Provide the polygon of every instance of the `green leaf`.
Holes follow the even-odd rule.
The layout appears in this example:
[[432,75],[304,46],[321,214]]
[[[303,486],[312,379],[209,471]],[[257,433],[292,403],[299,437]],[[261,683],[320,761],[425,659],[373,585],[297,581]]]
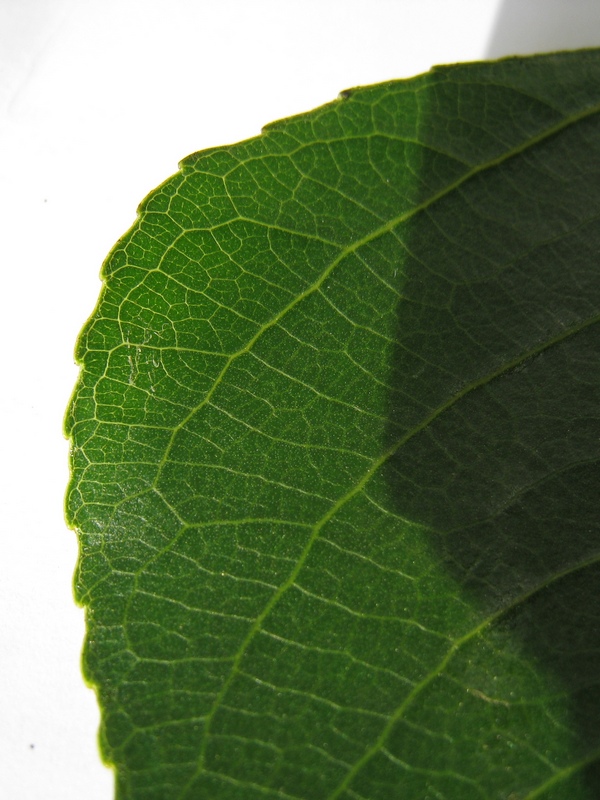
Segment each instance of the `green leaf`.
[[347,91],[334,104],[270,126],[256,139],[188,156],[177,173],[143,201],[138,220],[107,257],[99,305],[81,334],[76,356],[82,368],[65,424],[73,446],[67,518],[81,540],[75,595],[88,611],[84,672],[97,691],[102,710],[101,749],[116,770],[117,797],[138,800],[210,799],[351,800],[588,799],[600,797],[600,595],[599,464],[600,50],[443,67],[417,78]]

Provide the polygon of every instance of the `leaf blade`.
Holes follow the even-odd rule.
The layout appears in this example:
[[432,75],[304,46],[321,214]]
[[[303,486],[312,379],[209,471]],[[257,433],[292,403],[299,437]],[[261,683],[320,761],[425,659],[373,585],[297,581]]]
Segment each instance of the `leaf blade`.
[[[600,69],[592,52],[440,69],[418,79],[354,91],[337,104],[268,127],[259,139],[187,158],[181,172],[145,200],[139,221],[106,261],[104,297],[80,340],[79,356],[85,363],[68,428],[75,444],[68,519],[80,530],[79,600],[89,603],[86,667],[104,705],[103,749],[118,766],[118,797],[270,796],[374,797],[436,795],[450,797],[556,789],[566,797],[587,797],[577,773],[565,763],[568,751],[577,756],[579,723],[571,724],[563,701],[565,670],[550,674],[533,658],[500,628],[479,635],[531,595],[479,566],[479,559],[494,556],[500,566],[513,556],[488,542],[474,558],[479,508],[495,521],[503,498],[526,486],[541,466],[520,441],[498,446],[502,459],[481,442],[480,430],[500,441],[510,426],[496,409],[486,422],[487,395],[523,378],[532,397],[540,398],[546,374],[527,385],[542,360],[562,358],[571,336],[598,321],[597,281],[593,269],[595,196],[581,176],[581,162],[564,169],[564,153],[575,153],[578,139],[591,145],[599,99],[591,76]],[[497,662],[524,695],[529,722],[506,686],[495,693],[485,674]],[[574,237],[583,253],[571,276],[558,275],[557,267]],[[582,388],[572,423],[593,432],[590,399]],[[554,266],[546,272],[518,265],[552,252]],[[479,751],[497,724],[502,735],[492,757]],[[455,696],[468,735],[446,721]],[[539,214],[541,177],[556,210]],[[515,409],[530,407],[522,384],[509,398]],[[588,361],[576,372],[581,386],[596,353],[592,337]],[[444,543],[453,529],[463,533],[460,548]],[[519,580],[533,582],[540,568],[527,565]],[[577,469],[587,451],[582,443],[571,454]],[[548,274],[554,285],[544,294],[539,276]],[[548,417],[559,419],[560,405],[546,404]],[[541,436],[550,463],[562,464]],[[539,743],[514,745],[519,732]],[[436,768],[427,741],[438,742]],[[458,740],[465,751],[458,758],[451,745]],[[529,412],[539,428],[544,414]],[[557,717],[545,732],[542,719]]]

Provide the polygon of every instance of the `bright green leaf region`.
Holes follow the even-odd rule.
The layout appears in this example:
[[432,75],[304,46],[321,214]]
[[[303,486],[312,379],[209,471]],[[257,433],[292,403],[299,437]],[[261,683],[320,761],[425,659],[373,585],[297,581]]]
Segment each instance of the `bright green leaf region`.
[[66,419],[73,455],[67,514],[81,541],[75,593],[88,612],[83,671],[100,698],[102,756],[115,767],[117,798],[128,800],[596,800],[600,795],[600,400],[600,51],[581,52],[444,67],[417,78],[348,91],[329,106],[271,125],[255,139],[193,155],[142,203],[137,221],[106,259],[100,303],[81,334],[76,356],[83,369]]

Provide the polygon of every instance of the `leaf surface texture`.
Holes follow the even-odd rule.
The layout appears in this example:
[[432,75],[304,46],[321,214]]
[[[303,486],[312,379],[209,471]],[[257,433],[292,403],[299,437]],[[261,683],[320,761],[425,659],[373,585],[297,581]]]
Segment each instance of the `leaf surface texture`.
[[598,495],[599,455],[600,53],[579,52],[437,68],[420,77],[344,92],[335,103],[269,126],[255,139],[193,155],[142,203],[135,226],[116,244],[104,265],[102,295],[78,342],[77,358],[82,368],[65,423],[72,445],[67,514],[81,541],[75,593],[88,612],[83,671],[97,691],[102,710],[101,745],[104,758],[115,767],[118,800],[417,800],[592,799],[600,796],[600,624]]

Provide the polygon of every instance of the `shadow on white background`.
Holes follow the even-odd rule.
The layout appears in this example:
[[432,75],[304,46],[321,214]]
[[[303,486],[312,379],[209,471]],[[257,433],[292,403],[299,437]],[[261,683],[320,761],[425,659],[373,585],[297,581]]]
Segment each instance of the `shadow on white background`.
[[176,170],[178,160],[193,151],[257,135],[263,123],[307,110],[335,98],[341,89],[421,73],[436,64],[542,50],[600,44],[599,14],[595,3],[509,0],[499,9],[498,0],[298,0],[257,2],[162,0],[3,0],[0,6],[0,214],[2,225],[2,311],[0,315],[2,447],[0,509],[0,796],[17,800],[111,800],[113,791],[112,773],[100,764],[96,746],[98,715],[94,694],[83,685],[78,662],[83,638],[83,612],[74,605],[70,586],[77,552],[75,533],[66,530],[61,509],[67,478],[67,445],[61,435],[61,419],[78,372],[71,360],[75,338],[99,295],[98,270],[110,247],[135,219],[135,208],[144,195]]
[[494,59],[507,55],[529,54],[596,46],[600,45],[600,3],[596,0],[503,0],[498,11],[485,52],[485,58]]

